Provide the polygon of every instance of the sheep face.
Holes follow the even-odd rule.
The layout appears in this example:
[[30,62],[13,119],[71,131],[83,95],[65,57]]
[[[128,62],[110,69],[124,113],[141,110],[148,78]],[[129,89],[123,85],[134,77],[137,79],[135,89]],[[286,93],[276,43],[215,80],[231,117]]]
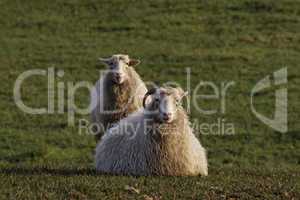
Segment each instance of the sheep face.
[[121,84],[125,82],[129,78],[126,72],[127,68],[130,67],[138,65],[140,62],[139,60],[131,59],[130,59],[128,55],[118,54],[116,55],[114,55],[109,58],[100,58],[99,60],[107,65],[107,69],[109,70],[108,74],[111,78],[112,81],[117,84]]
[[151,101],[148,105],[146,109],[151,110],[153,113],[155,120],[161,123],[172,123],[177,117],[177,112],[179,108],[182,108],[181,104],[183,97],[187,95],[187,92],[185,92],[180,88],[157,88],[159,89],[154,89],[155,91],[151,90],[145,95],[144,102],[146,101],[147,96],[151,95],[152,96]]

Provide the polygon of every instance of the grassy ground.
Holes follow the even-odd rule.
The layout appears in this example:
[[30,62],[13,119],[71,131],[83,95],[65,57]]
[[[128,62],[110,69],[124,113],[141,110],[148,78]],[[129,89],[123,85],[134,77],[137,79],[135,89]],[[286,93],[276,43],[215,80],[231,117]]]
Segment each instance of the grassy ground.
[[299,197],[299,172],[293,171],[262,170],[261,168],[248,170],[236,168],[227,169],[225,168],[219,169],[212,168],[210,176],[204,178],[194,177],[142,177],[138,178],[132,177],[120,177],[104,175],[97,175],[93,170],[79,169],[61,169],[40,168],[20,169],[13,169],[3,170],[0,176],[1,180],[5,186],[1,191],[0,197],[4,199],[31,199],[35,198],[40,199],[142,199],[146,200],[153,199],[291,199]]
[[[28,1],[0,0],[0,100],[0,199],[55,199],[59,198],[76,199],[103,199],[148,198],[157,198],[176,199],[191,198],[222,199],[229,198],[286,199],[299,198],[300,130],[299,120],[300,48],[300,2],[291,0],[275,1],[268,0],[256,1],[245,0],[237,1],[198,1],[194,0],[182,1],[134,1],[130,0],[102,1],[87,0],[49,1],[32,0]],[[104,67],[96,62],[98,57],[111,55],[120,51],[141,59],[143,64],[136,68],[146,82],[154,80],[159,84],[174,80],[186,87],[185,67],[191,67],[191,85],[192,91],[199,81],[212,81],[219,86],[224,82],[234,81],[235,85],[229,89],[226,98],[226,113],[220,113],[220,100],[201,101],[196,102],[204,108],[218,108],[218,113],[209,116],[200,114],[192,106],[191,119],[206,123],[216,123],[219,117],[234,125],[235,135],[200,135],[201,142],[208,150],[208,157],[210,165],[210,174],[207,178],[169,177],[115,177],[99,175],[94,172],[92,154],[95,144],[92,135],[78,134],[78,120],[89,116],[76,115],[76,127],[67,127],[67,114],[31,115],[23,113],[15,104],[13,98],[13,89],[15,81],[22,72],[31,69],[46,69],[53,66],[57,70],[64,70],[64,77],[56,79],[56,83],[72,81],[87,81],[94,83],[98,78],[98,70]],[[288,133],[276,132],[258,120],[250,110],[250,91],[258,81],[284,67],[288,67]],[[22,95],[26,105],[47,106],[47,78],[36,76],[25,82],[22,88]],[[267,116],[272,117],[274,110],[274,90],[268,90],[255,97],[255,108]],[[83,107],[90,101],[86,91],[80,90],[76,96],[76,104]],[[201,93],[212,92],[202,88]]]

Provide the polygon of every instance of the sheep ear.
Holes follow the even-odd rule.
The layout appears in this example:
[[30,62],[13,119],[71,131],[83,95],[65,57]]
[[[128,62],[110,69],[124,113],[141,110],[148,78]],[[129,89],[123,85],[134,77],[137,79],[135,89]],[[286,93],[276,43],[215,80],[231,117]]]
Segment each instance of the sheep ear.
[[98,60],[103,63],[109,65],[109,64],[111,60],[111,58],[99,58]]
[[185,91],[182,96],[183,97],[185,97],[189,95],[189,92],[187,91]]
[[129,64],[128,62],[128,66],[135,66],[139,64],[140,64],[141,61],[137,59],[130,59]]
[[180,99],[181,99],[189,95],[189,92],[187,91],[185,91],[180,88],[179,91],[179,95]]

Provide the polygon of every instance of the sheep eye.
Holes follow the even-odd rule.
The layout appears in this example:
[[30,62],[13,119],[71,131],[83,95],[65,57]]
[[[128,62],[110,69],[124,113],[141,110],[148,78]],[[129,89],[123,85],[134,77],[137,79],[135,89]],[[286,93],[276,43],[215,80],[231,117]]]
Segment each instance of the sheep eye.
[[110,69],[114,69],[114,67],[111,63],[109,67]]
[[177,99],[175,104],[178,108],[178,106],[181,106],[181,102],[178,100]]

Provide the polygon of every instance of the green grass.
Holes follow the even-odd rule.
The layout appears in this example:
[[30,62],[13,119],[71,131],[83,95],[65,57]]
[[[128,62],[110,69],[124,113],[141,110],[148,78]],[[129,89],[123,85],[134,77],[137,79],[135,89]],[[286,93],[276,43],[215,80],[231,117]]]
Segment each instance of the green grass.
[[[279,1],[264,0],[260,1],[241,0],[229,1],[198,1],[194,0],[182,1],[178,0],[170,1],[157,0],[149,2],[145,1],[118,0],[114,1],[77,0],[59,1],[32,1],[1,0],[0,21],[0,149],[0,199],[55,199],[59,198],[74,199],[111,199],[142,198],[144,194],[154,198],[175,199],[191,198],[222,199],[229,198],[290,199],[299,197],[300,141],[299,109],[300,61],[300,1],[285,0]],[[15,81],[22,72],[31,69],[46,69],[50,67],[64,70],[65,74],[64,78],[57,78],[55,82],[86,81],[93,83],[99,78],[98,71],[104,67],[97,62],[97,58],[121,52],[142,59],[142,64],[135,68],[145,81],[155,81],[161,84],[168,81],[178,81],[185,89],[185,67],[191,67],[191,88],[194,90],[199,81],[212,81],[220,86],[222,82],[234,81],[235,85],[229,88],[226,97],[226,113],[220,113],[220,100],[205,100],[196,102],[204,108],[218,108],[218,113],[210,116],[199,114],[192,106],[191,119],[206,123],[215,123],[220,116],[235,126],[235,135],[199,135],[201,142],[207,148],[211,174],[207,178],[193,177],[143,177],[139,178],[106,176],[97,174],[93,170],[93,159],[92,154],[95,144],[92,135],[78,134],[78,126],[67,127],[67,114],[31,115],[23,113],[15,104],[13,98],[13,89]],[[258,120],[250,110],[250,91],[258,81],[284,67],[288,67],[288,133],[278,133]],[[22,90],[23,101],[28,105],[47,106],[47,81],[45,77],[36,76],[24,83]],[[274,90],[268,90],[255,97],[255,107],[266,116],[272,117],[274,112]],[[77,106],[84,107],[90,101],[86,91],[80,89],[76,96]],[[126,185],[139,188],[140,194],[124,189]],[[76,115],[76,126],[80,118],[89,118],[89,116]],[[211,90],[203,88],[202,93],[210,93]]]
[[21,169],[12,169],[0,171],[6,175],[1,174],[0,177],[6,187],[2,189],[0,196],[4,199],[8,197],[11,199],[32,199],[33,197],[39,199],[145,199],[149,198],[156,199],[235,199],[291,199],[299,196],[299,172],[291,171],[263,170],[261,168],[248,170],[238,168],[232,169],[225,168],[221,169],[211,168],[212,175],[204,178],[194,177],[130,177],[99,175],[92,170],[84,169],[61,169],[45,168],[37,167],[39,168]]

